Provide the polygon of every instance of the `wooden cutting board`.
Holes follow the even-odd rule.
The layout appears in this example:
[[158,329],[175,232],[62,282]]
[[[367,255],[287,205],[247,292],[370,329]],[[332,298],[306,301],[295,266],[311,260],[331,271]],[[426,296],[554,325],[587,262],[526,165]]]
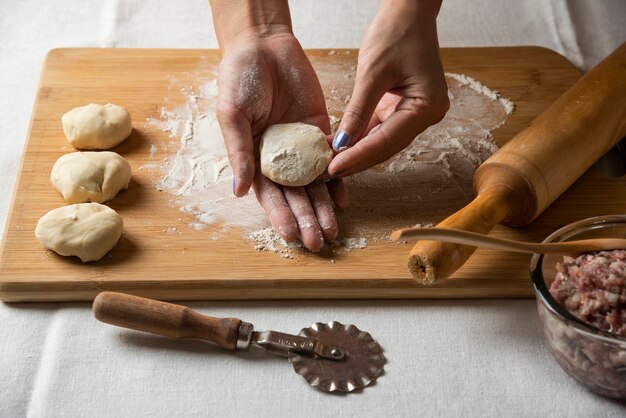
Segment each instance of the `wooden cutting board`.
[[[255,246],[234,232],[215,241],[209,231],[178,227],[176,235],[166,232],[181,215],[179,208],[168,204],[168,195],[157,191],[148,171],[139,169],[150,161],[151,142],[167,140],[166,132],[144,129],[146,118],[158,118],[163,103],[172,96],[171,79],[183,79],[196,69],[219,63],[219,52],[210,50],[102,49],[56,49],[49,53],[44,66],[26,147],[3,240],[0,270],[0,298],[5,301],[91,300],[101,290],[113,290],[164,299],[366,298],[416,298],[527,297],[532,295],[529,279],[529,256],[480,249],[452,279],[433,287],[421,287],[411,280],[405,263],[410,246],[370,241],[366,249],[346,253],[331,262],[325,257],[309,254],[288,261],[272,253],[254,251]],[[61,257],[43,249],[34,237],[34,228],[39,218],[48,211],[65,203],[49,182],[49,172],[58,157],[72,151],[63,135],[60,118],[69,109],[89,102],[122,104],[131,112],[135,129],[130,138],[114,150],[129,159],[133,168],[133,179],[129,188],[109,204],[124,218],[124,236],[113,251],[99,262],[83,264],[75,258]],[[442,51],[445,70],[472,76],[511,99],[518,108],[504,126],[493,132],[495,140],[500,146],[526,126],[581,75],[564,57],[548,50],[534,47],[447,49]],[[493,235],[518,239],[539,240],[564,224],[589,216],[626,212],[626,179],[610,179],[592,169],[533,224],[523,229],[496,227]],[[327,63],[356,64],[356,50],[309,50],[308,54],[316,68]],[[457,207],[441,212],[440,219],[450,215]],[[324,74],[320,74],[322,84],[328,89]]]

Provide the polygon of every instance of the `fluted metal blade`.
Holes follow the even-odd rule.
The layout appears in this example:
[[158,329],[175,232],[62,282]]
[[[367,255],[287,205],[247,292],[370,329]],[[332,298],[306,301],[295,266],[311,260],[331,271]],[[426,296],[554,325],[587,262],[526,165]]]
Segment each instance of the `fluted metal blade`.
[[302,329],[299,335],[319,339],[328,345],[338,347],[345,351],[344,359],[338,361],[291,353],[289,359],[297,373],[301,375],[313,386],[328,392],[349,392],[362,389],[376,380],[383,372],[386,361],[382,347],[367,333],[350,324],[346,325],[333,321],[327,324],[323,323],[317,323],[308,328]]

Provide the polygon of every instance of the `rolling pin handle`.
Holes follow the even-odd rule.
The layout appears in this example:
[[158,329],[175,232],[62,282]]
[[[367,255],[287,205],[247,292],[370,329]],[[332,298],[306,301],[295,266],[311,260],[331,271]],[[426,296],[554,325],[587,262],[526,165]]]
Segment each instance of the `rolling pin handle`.
[[[418,283],[425,285],[430,285],[447,278],[463,265],[468,258],[475,252],[476,247],[438,241],[423,240],[416,243],[410,253],[408,265],[411,273]],[[510,187],[503,185],[496,185],[479,194],[476,199],[459,211],[438,224],[436,227],[456,229],[486,234],[496,225],[503,220],[506,214],[510,212],[510,205],[514,204]]]
[[109,324],[175,338],[197,338],[210,341],[228,350],[234,350],[239,347],[245,348],[243,342],[238,343],[240,328],[243,322],[236,318],[219,318],[209,317],[198,313],[187,307],[126,294],[114,292],[102,292],[94,299],[93,310],[96,319]]

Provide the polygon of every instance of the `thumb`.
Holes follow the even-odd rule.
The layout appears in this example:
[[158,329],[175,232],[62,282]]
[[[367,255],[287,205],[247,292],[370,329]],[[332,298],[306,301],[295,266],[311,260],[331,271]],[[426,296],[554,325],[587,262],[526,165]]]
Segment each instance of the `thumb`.
[[352,97],[345,111],[337,132],[332,142],[332,146],[335,151],[340,151],[355,144],[363,135],[367,128],[377,105],[387,90],[386,86],[376,76],[368,75],[362,77],[358,71]]
[[255,169],[254,146],[250,123],[240,110],[223,102],[218,104],[217,116],[224,139],[228,156],[233,172],[233,193],[238,197],[242,197],[247,193],[251,186],[253,181]]

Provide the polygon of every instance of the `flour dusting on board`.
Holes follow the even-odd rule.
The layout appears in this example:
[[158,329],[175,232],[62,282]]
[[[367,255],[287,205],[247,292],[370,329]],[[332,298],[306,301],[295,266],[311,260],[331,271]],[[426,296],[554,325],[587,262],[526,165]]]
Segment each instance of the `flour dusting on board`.
[[504,107],[508,115],[510,115],[515,111],[515,106],[513,102],[507,98],[502,97],[498,91],[491,90],[479,81],[473,78],[466,75],[453,73],[445,73],[446,77],[451,78],[457,81],[460,85],[467,86],[484,95],[494,100],[499,100]]
[[[464,205],[472,198],[471,185],[473,171],[497,149],[490,132],[502,125],[514,110],[514,104],[473,78],[461,74],[447,73],[451,106],[447,115],[440,123],[426,130],[408,147],[388,161],[345,180],[352,206],[344,213],[338,213],[340,237],[336,242],[327,244],[322,252],[331,257],[345,252],[368,248],[368,240],[388,242],[389,233],[394,229],[418,224],[431,225]],[[171,197],[170,204],[186,215],[181,217],[189,228],[196,230],[209,229],[213,239],[218,239],[224,233],[237,233],[254,244],[256,251],[275,253],[285,259],[295,259],[306,250],[299,244],[286,243],[271,227],[253,192],[242,198],[235,198],[232,193],[233,176],[215,113],[217,97],[217,69],[204,69],[189,74],[189,80],[170,79],[171,97],[166,98],[158,116],[147,120],[146,128],[159,130],[167,134],[168,141],[150,143],[150,162],[141,168],[154,171],[155,187]],[[317,59],[312,62],[323,86],[332,128],[336,129],[353,87],[356,66]],[[173,227],[167,233],[179,231]]]
[[[162,107],[159,118],[151,118],[147,121],[149,126],[157,127],[168,134],[170,141],[164,144],[151,144],[157,147],[161,146],[165,148],[161,153],[166,156],[158,162],[156,156],[159,152],[151,152],[151,157],[155,160],[146,167],[157,171],[156,189],[171,194],[171,203],[179,207],[181,212],[194,216],[187,225],[192,229],[199,230],[208,225],[214,225],[226,230],[232,227],[254,228],[266,224],[266,217],[252,194],[240,199],[234,197],[232,193],[233,174],[229,164],[223,139],[215,113],[217,93],[217,76],[214,72],[209,80],[205,80],[198,86],[176,86],[185,100],[184,106]],[[177,81],[173,79],[172,84],[176,85]]]

